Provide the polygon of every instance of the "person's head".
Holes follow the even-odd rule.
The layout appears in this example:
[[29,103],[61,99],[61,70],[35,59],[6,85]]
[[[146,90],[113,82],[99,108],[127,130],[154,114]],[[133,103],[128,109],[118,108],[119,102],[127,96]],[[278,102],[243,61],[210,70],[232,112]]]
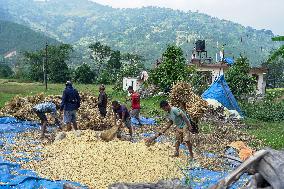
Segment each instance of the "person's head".
[[119,109],[120,105],[118,101],[113,101],[112,104],[113,109],[115,110]]
[[134,93],[133,87],[131,86],[128,87],[128,91],[130,94]]
[[67,88],[69,86],[72,87],[72,82],[71,81],[67,81],[65,85],[66,85]]
[[169,112],[171,108],[169,104],[166,100],[162,100],[160,103],[160,108],[164,110],[165,111]]
[[102,83],[99,88],[100,91],[104,91],[105,89],[105,87]]

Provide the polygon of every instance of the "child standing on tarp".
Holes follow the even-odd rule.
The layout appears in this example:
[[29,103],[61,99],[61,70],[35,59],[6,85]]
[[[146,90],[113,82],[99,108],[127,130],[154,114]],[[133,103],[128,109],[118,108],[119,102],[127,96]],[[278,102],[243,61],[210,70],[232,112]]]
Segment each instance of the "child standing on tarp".
[[50,102],[44,102],[46,103],[41,103],[34,106],[33,109],[33,110],[37,115],[40,118],[41,122],[41,137],[39,138],[43,139],[45,136],[46,129],[47,123],[47,118],[45,114],[47,113],[51,113],[55,120],[55,124],[59,126],[60,130],[61,129],[60,122],[57,116],[57,114],[56,105],[54,103]]

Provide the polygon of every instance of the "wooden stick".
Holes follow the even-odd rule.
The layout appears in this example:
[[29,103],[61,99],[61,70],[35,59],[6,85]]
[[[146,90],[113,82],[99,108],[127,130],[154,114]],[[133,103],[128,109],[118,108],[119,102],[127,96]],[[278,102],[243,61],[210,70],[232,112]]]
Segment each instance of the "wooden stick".
[[222,158],[226,158],[237,161],[241,163],[242,163],[244,162],[240,159],[236,157],[228,155],[221,155],[218,157]]
[[237,168],[233,171],[226,177],[220,181],[215,185],[211,187],[209,188],[211,189],[223,189],[227,188],[233,183],[250,167],[254,164],[258,162],[261,158],[267,154],[269,152],[266,150],[261,150],[257,152],[252,156],[245,161]]

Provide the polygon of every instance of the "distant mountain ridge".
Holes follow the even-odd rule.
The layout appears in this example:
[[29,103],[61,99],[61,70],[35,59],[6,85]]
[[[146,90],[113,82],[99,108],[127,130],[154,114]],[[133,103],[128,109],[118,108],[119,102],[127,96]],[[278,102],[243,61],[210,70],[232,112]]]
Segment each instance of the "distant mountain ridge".
[[241,54],[248,56],[252,66],[259,66],[267,57],[272,49],[276,48],[278,44],[270,40],[275,35],[269,30],[258,30],[228,21],[219,19],[203,14],[195,12],[186,12],[164,8],[150,7],[131,9],[116,9],[86,0],[50,0],[46,2],[41,2],[30,0],[0,0],[0,4],[12,17],[13,21],[30,27],[36,30],[46,31],[52,37],[63,42],[72,43],[77,51],[83,54],[83,61],[88,61],[89,56],[87,49],[88,45],[93,42],[99,41],[124,52],[130,52],[140,54],[144,56],[149,64],[154,62],[166,48],[167,44],[175,43],[183,48],[186,55],[189,57],[194,46],[194,42],[199,39],[205,39],[207,52],[215,61],[215,54],[220,50],[222,45],[225,44],[225,55],[232,57],[237,57]]
[[57,40],[47,37],[43,34],[32,30],[26,26],[25,26],[7,21],[0,20],[0,55],[4,56],[3,55],[11,51],[23,52],[24,51],[31,51],[41,49],[45,47],[46,40],[49,44],[60,44]]

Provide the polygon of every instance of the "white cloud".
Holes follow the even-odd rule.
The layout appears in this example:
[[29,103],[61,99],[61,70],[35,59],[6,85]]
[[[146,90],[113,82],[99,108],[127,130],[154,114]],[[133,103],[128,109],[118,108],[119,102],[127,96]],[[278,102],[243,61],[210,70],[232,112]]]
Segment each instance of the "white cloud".
[[284,35],[284,26],[283,22],[284,14],[284,0],[92,0],[94,1],[103,4],[112,6],[116,8],[130,8],[146,6],[154,6],[165,7],[174,9],[198,11],[223,19],[234,21],[246,26],[251,26],[258,29],[270,29],[275,33]]

